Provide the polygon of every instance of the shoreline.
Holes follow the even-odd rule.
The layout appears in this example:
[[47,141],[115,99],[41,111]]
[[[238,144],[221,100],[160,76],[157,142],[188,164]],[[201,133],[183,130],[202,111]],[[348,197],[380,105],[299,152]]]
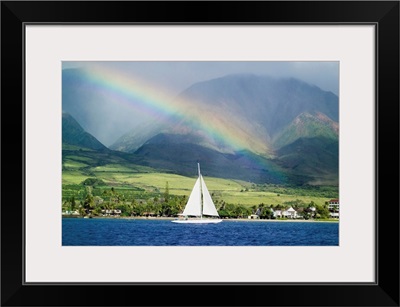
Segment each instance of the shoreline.
[[[237,218],[233,218],[229,219],[222,219],[222,221],[233,222],[273,222],[271,223],[280,222],[295,222],[316,223],[337,223],[340,221],[338,220],[315,220],[293,219],[280,220],[274,219],[257,219]],[[179,218],[174,217],[122,217],[100,216],[96,216],[91,218],[96,219],[113,219],[136,220],[175,220]],[[62,218],[84,218],[80,216],[67,216],[63,215]]]

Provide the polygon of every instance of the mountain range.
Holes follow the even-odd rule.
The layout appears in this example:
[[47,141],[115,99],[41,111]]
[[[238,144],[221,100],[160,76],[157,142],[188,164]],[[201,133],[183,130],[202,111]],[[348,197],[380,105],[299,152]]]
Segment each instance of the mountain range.
[[[227,178],[239,179],[260,183],[323,184],[338,184],[338,153],[339,119],[338,96],[295,78],[278,78],[244,74],[227,76],[193,84],[174,99],[181,109],[165,114],[149,122],[131,127],[108,147],[111,152],[126,152],[143,165],[175,172],[184,175],[192,175],[196,162],[200,161],[205,175]],[[95,91],[86,91],[84,97],[91,101],[91,108],[81,103],[77,103],[73,96],[78,96],[77,100],[82,101],[81,88],[85,78],[84,72],[77,83],[69,74],[65,81],[67,93],[63,94],[63,110],[69,112],[68,116],[63,114],[63,143],[77,143],[81,146],[96,149],[107,148],[82,126],[80,135],[76,130],[76,126],[71,119],[77,117],[87,125],[93,132],[100,133],[93,124],[100,121],[86,120],[95,114],[107,122],[107,114],[100,112],[106,109],[104,99]]]

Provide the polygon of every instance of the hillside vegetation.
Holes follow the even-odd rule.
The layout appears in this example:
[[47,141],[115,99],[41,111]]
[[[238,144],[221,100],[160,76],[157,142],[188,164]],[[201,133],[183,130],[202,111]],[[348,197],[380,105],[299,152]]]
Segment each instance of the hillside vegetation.
[[[62,193],[64,202],[72,197],[79,201],[84,199],[88,185],[92,188],[93,195],[101,196],[112,188],[123,196],[126,201],[132,201],[132,199],[145,199],[151,197],[162,197],[168,184],[169,195],[184,196],[188,197],[197,177],[195,166],[192,177],[165,172],[136,164],[120,153],[111,151],[105,153],[81,149],[75,150],[63,149]],[[238,204],[248,207],[261,204],[272,205],[283,205],[297,200],[305,204],[312,202],[322,205],[331,198],[339,196],[337,186],[304,186],[300,187],[270,184],[258,184],[237,180],[233,180],[204,176],[209,190],[216,203],[223,203]]]

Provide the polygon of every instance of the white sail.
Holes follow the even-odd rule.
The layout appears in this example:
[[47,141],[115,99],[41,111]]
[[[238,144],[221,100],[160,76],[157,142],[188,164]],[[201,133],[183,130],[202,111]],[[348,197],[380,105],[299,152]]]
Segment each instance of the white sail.
[[[222,222],[222,219],[212,218],[203,218],[203,214],[204,215],[219,217],[219,216],[210,194],[205,184],[203,177],[201,175],[199,162],[198,165],[198,178],[189,197],[188,201],[184,210],[181,215],[186,217],[183,219],[176,219],[171,222],[178,223],[186,224],[195,223],[203,224],[212,223],[218,223]],[[188,216],[196,216],[196,218],[188,218]]]
[[215,216],[219,216],[210,194],[207,188],[203,178],[204,177],[200,176],[201,180],[202,189],[203,197],[203,214],[206,215]]
[[198,178],[190,195],[186,206],[182,214],[182,215],[189,216],[201,216],[201,195],[200,178]]

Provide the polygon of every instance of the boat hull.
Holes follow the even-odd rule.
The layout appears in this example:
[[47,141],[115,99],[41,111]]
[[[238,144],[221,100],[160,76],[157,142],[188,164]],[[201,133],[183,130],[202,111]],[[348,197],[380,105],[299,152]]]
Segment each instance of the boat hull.
[[193,219],[181,220],[177,219],[179,220],[172,220],[173,223],[190,224],[214,224],[222,222],[222,219]]

